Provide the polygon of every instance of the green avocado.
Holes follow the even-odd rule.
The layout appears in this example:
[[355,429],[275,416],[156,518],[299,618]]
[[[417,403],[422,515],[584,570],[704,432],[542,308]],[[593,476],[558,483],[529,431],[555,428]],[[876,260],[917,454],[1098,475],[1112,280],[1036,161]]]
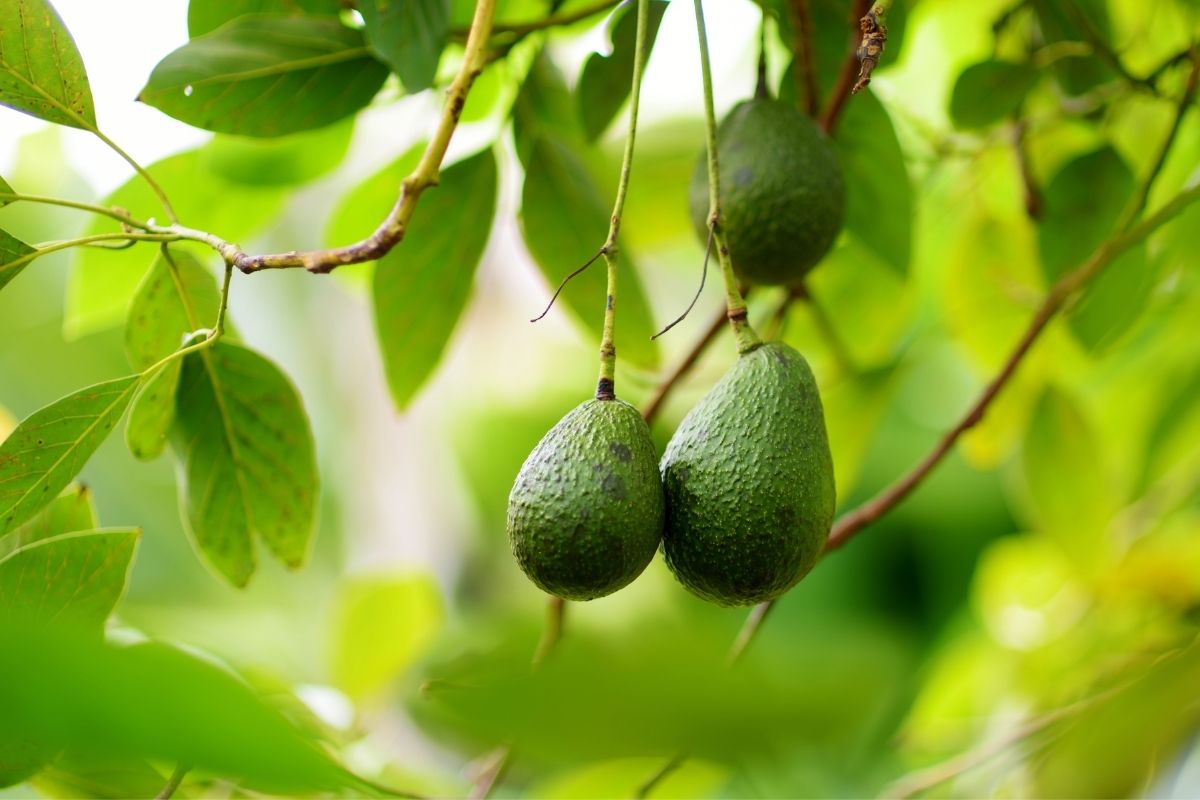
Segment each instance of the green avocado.
[[717,385],[687,414],[667,446],[661,464],[667,515],[662,548],[668,565],[683,585],[699,596],[722,606],[750,605],[778,597],[792,587],[813,567],[823,550],[836,508],[832,462],[817,384],[804,357],[786,344],[768,343],[741,355]]
[[[737,276],[754,284],[789,285],[803,278],[827,253],[842,228],[846,195],[839,160],[829,140],[813,121],[789,105],[770,98],[755,98],[736,105],[719,125],[717,146],[720,182],[720,222]],[[707,242],[709,209],[707,159],[702,152],[691,182],[690,206],[693,222],[702,242]]]
[[522,570],[541,590],[568,600],[589,600],[607,595],[631,583],[651,561],[660,543],[664,517],[662,486],[649,428],[636,408],[620,400],[595,400],[586,401],[571,411],[544,436],[522,466],[509,497],[507,528],[513,552]]

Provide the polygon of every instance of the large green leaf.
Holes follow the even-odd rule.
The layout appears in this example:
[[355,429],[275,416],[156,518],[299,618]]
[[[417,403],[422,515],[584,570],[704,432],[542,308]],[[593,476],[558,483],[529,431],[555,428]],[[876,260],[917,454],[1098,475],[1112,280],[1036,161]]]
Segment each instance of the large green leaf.
[[0,560],[0,625],[27,617],[51,622],[76,625],[98,636],[125,588],[128,572],[140,533],[137,529],[101,529],[64,533],[24,545]]
[[165,57],[154,69],[139,99],[182,121],[212,131],[262,137],[273,137],[321,127],[343,118],[368,105],[388,75],[385,67],[370,56],[360,33],[325,18],[257,15],[237,18],[213,32],[197,38]]
[[[635,56],[637,19],[636,2],[625,2],[615,13],[610,27],[612,48],[611,54],[592,54],[586,61],[578,82],[577,95],[584,134],[589,141],[595,141],[607,128],[630,95]],[[655,41],[660,23],[667,6],[666,0],[650,0],[646,55],[648,56]]]
[[[557,139],[542,135],[531,142],[523,190],[521,219],[524,238],[530,252],[551,286],[557,286],[562,278],[595,256],[607,235],[610,212],[601,193],[584,166],[570,148]],[[645,295],[632,260],[623,248],[619,258],[620,279],[616,310],[616,345],[619,358],[644,366],[654,367],[658,360],[658,349],[650,338],[655,329]],[[599,343],[604,314],[606,291],[605,271],[602,261],[573,279],[557,300],[573,310]]]
[[158,458],[165,450],[174,420],[176,394],[183,363],[177,358],[166,363],[143,381],[142,387],[133,400],[126,426],[126,444],[132,455],[140,460],[152,460]]
[[[1110,146],[1074,158],[1050,179],[1043,192],[1044,215],[1038,228],[1038,242],[1042,268],[1047,281],[1054,281],[1079,265],[1109,236],[1133,192],[1135,180],[1130,168]],[[1071,329],[1083,344],[1092,349],[1101,349],[1117,340],[1138,318],[1147,304],[1156,276],[1148,264],[1145,246],[1138,244],[1112,262],[1086,289],[1068,317]]]
[[[285,192],[275,187],[260,188],[226,182],[208,170],[199,151],[193,150],[171,156],[151,166],[150,172],[172,198],[180,218],[189,226],[215,232],[228,240],[242,243],[276,216],[285,199]],[[102,330],[125,320],[130,301],[143,277],[152,257],[148,248],[116,251],[94,248],[81,248],[76,253],[68,282],[64,328],[70,338]],[[158,205],[153,194],[136,175],[102,201],[102,205],[129,209],[134,216],[144,219],[157,213]],[[114,230],[110,220],[94,220],[85,232],[94,233]]]
[[125,333],[125,351],[131,366],[139,370],[145,370],[179,348],[188,334],[214,324],[220,304],[220,293],[213,276],[196,257],[186,251],[173,251],[166,253],[161,252],[144,277],[131,302]]
[[[28,245],[0,229],[0,289],[4,288],[10,281],[18,275],[28,262],[23,258],[37,251]],[[22,259],[18,264],[17,259]]]
[[0,561],[16,550],[27,545],[62,534],[98,528],[98,523],[91,492],[87,487],[81,484],[74,484],[43,508],[31,519],[0,539]]
[[186,525],[198,549],[219,572],[236,586],[245,586],[255,569],[255,540],[259,540],[290,568],[299,568],[307,555],[314,530],[318,484],[314,446],[309,422],[297,392],[285,375],[269,360],[246,348],[223,341],[186,357],[179,383],[176,411],[177,452],[183,463],[182,491]]
[[987,127],[1017,112],[1028,93],[1037,82],[1040,72],[1029,64],[993,59],[987,59],[966,68],[956,80],[950,100],[950,116],[956,126],[965,129]]
[[1119,503],[1111,486],[1096,431],[1073,399],[1061,389],[1047,388],[1036,406],[1026,431],[1022,459],[1024,478],[1035,521],[1040,528],[1059,542],[1067,553],[1076,558],[1079,566],[1086,571],[1089,559],[1097,559],[1103,554],[1099,543]]
[[834,137],[834,143],[843,171],[846,190],[845,228],[885,264],[902,277],[907,273],[912,250],[913,194],[903,153],[889,114],[873,93],[865,91],[848,103]]
[[236,18],[261,13],[320,16],[336,18],[340,13],[341,4],[339,0],[221,0],[217,2],[210,0],[191,0],[188,5],[188,32],[192,39],[210,32]]
[[202,164],[222,178],[236,184],[254,186],[293,186],[310,182],[337,167],[347,153],[354,130],[353,117],[324,128],[269,140],[218,134],[200,150]]
[[97,129],[94,105],[83,62],[72,38],[48,0],[5,0],[0,6],[0,104],[54,123],[90,130]]
[[181,763],[238,781],[252,789],[287,795],[350,788],[360,793],[368,789],[328,757],[309,736],[270,706],[240,678],[210,661],[155,642],[120,647],[56,630],[45,630],[33,625],[5,625],[0,630],[0,708],[0,743],[24,737],[45,746],[108,759],[148,757],[172,764]]
[[[0,176],[0,193],[13,193],[12,187],[6,182],[2,176]],[[0,199],[0,208],[1,208],[13,201],[1,198]]]
[[95,450],[112,431],[127,406],[139,382],[139,376],[134,375],[106,382],[77,391],[41,409],[25,419],[0,446],[0,535],[7,533],[26,520],[56,497],[79,472]]
[[[379,261],[374,274],[373,293],[376,328],[391,394],[398,407],[404,409],[436,368],[470,295],[476,270],[487,243],[496,204],[497,170],[494,153],[488,149],[441,172],[439,187],[431,191],[414,214],[414,221],[403,243]],[[471,220],[471,224],[463,226],[439,224],[448,219]]]
[[406,90],[411,93],[423,90],[432,85],[449,29],[449,0],[363,0],[356,5],[363,17],[366,38],[372,50],[386,62],[399,77]]

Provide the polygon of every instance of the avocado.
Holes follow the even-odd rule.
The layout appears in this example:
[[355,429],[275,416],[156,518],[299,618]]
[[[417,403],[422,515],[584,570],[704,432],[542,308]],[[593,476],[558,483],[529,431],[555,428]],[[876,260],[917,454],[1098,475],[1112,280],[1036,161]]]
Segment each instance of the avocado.
[[[789,105],[770,98],[756,98],[738,103],[719,125],[717,146],[720,186],[720,220],[736,275],[752,284],[791,285],[803,278],[828,252],[841,229],[844,215],[845,193],[841,167],[830,141],[812,120]],[[702,242],[707,241],[709,208],[707,158],[702,152],[691,182],[690,206],[693,222]]]
[[593,399],[574,408],[543,437],[521,467],[509,498],[507,526],[511,547],[521,569],[541,590],[568,600],[589,600],[607,595],[631,583],[651,561],[660,543],[664,516],[662,487],[649,428],[636,408],[618,399]]
[[836,507],[833,468],[818,388],[807,362],[796,350],[782,343],[768,343],[742,354],[718,384],[688,413],[666,447],[661,466],[667,515],[662,544],[667,564],[683,585],[698,596],[720,605],[751,605],[780,596],[800,580],[815,564],[825,544]]

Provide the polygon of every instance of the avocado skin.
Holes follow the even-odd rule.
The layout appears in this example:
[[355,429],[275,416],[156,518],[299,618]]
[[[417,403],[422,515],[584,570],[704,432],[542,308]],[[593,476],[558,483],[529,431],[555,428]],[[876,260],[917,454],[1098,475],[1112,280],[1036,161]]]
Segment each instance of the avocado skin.
[[687,414],[666,448],[661,464],[667,515],[663,544],[666,563],[685,587],[702,598],[723,606],[750,605],[776,598],[792,587],[814,566],[825,544],[836,507],[833,467],[817,385],[806,360],[790,346],[771,342],[742,355],[715,387]]
[[[741,102],[730,111],[718,128],[721,224],[737,276],[754,284],[792,284],[804,277],[828,252],[843,225],[845,198],[843,177],[837,155],[826,135],[808,117],[784,103],[768,98],[758,98]],[[690,207],[694,225],[702,242],[707,242],[709,210],[707,156],[702,152],[691,182]]]
[[660,543],[664,517],[664,503],[656,455],[649,428],[636,408],[621,400],[589,400],[574,408],[543,437],[522,466],[509,497],[507,525],[512,550],[522,570],[542,590],[568,600],[589,600],[607,595],[631,583],[651,561]]

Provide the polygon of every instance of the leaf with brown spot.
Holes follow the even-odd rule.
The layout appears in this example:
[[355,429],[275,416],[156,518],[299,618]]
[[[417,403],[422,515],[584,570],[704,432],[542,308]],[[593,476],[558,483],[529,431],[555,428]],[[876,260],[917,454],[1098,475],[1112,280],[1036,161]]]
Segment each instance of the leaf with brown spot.
[[64,24],[47,0],[5,0],[0,5],[0,104],[50,122],[93,131],[97,129],[93,99],[81,56]]

